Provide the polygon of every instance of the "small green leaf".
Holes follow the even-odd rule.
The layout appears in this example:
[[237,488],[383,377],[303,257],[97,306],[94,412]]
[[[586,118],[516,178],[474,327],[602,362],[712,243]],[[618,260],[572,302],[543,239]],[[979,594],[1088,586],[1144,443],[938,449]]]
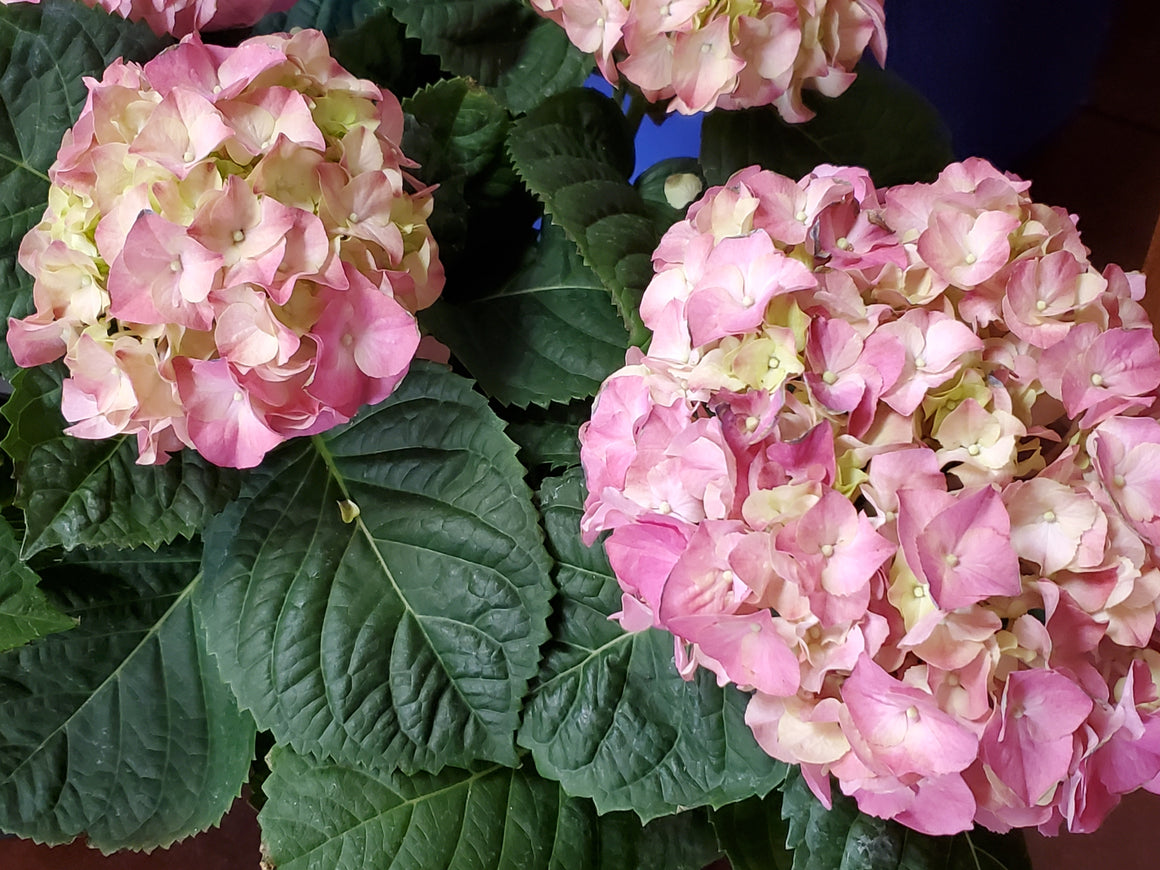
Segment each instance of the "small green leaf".
[[271,774],[263,786],[268,799],[259,816],[267,860],[281,870],[364,870],[371,855],[375,867],[384,870],[608,870],[699,870],[718,853],[704,818],[692,813],[664,819],[645,827],[628,813],[598,816],[591,802],[566,796],[557,784],[542,779],[529,770],[490,766],[471,771],[450,770],[438,775],[376,772],[303,757],[281,746],[270,753]]
[[[247,500],[226,511],[206,534],[206,582],[200,603],[211,647],[240,700],[280,743],[345,762],[433,770],[482,758],[515,765],[514,737],[520,704],[546,636],[551,589],[542,535],[513,445],[502,433],[502,424],[468,382],[433,364],[417,363],[394,394],[347,425],[293,446],[251,477]],[[339,502],[357,504],[358,516],[346,524]]]
[[794,850],[793,870],[1030,870],[1031,863],[1022,834],[1019,830],[1002,836],[980,828],[953,836],[936,837],[916,832],[896,822],[876,818],[860,813],[854,800],[832,788],[833,807],[827,811],[813,794],[795,767],[784,784],[781,812],[789,824],[787,845]]
[[549,99],[514,125],[507,143],[516,169],[530,190],[542,200],[549,215],[578,246],[585,260],[612,294],[634,344],[642,343],[648,337],[638,312],[641,295],[652,277],[651,257],[660,235],[642,196],[627,180],[634,166],[633,140],[627,122],[613,101],[590,89],[576,89]]
[[478,175],[501,157],[510,121],[509,113],[484,89],[466,78],[439,81],[422,89],[403,102],[403,108],[426,128],[431,137],[431,146],[426,153],[411,155],[440,178],[458,173],[467,176]]
[[454,75],[471,77],[490,90],[515,113],[527,112],[545,97],[582,84],[594,65],[592,58],[573,46],[561,27],[537,15],[523,0],[462,0],[452,3],[433,3],[428,0],[376,0],[405,25],[409,36],[419,39],[425,52],[439,57],[445,70]]
[[623,364],[629,338],[609,295],[595,274],[585,265],[576,248],[557,227],[548,226],[536,246],[528,250],[524,264],[517,274],[496,293],[455,304],[445,300],[425,315],[423,321],[448,346],[480,384],[485,393],[503,403],[524,407],[593,396],[605,378]]
[[[82,110],[87,94],[83,76],[99,76],[117,56],[136,61],[153,57],[164,44],[143,24],[129,24],[123,18],[87,8],[74,0],[45,0],[37,5],[22,4],[0,6],[0,116],[0,333],[6,332],[8,316],[23,317],[32,311],[31,280],[15,263],[22,236],[40,220],[46,206],[49,184],[47,173],[56,156],[63,135]],[[10,379],[18,371],[5,344],[0,353],[0,375]]]
[[0,652],[7,651],[44,636],[76,627],[77,620],[61,612],[51,604],[38,587],[39,577],[20,560],[16,537],[8,523],[0,517]]
[[878,186],[933,180],[953,158],[948,131],[933,107],[916,91],[895,75],[863,63],[852,86],[838,99],[815,98],[809,101],[817,116],[804,124],[787,124],[772,107],[709,113],[702,127],[701,160],[710,184],[723,184],[734,171],[756,164],[797,180],[821,163],[866,167]]
[[654,630],[627,635],[608,615],[619,608],[620,592],[601,547],[587,548],[580,542],[579,525],[583,490],[579,470],[545,481],[540,495],[545,527],[558,563],[557,624],[529,703],[518,741],[532,752],[540,774],[559,781],[569,794],[593,798],[599,811],[633,810],[645,821],[691,806],[718,806],[755,795],[764,795],[784,779],[785,766],[762,752],[743,720],[746,696],[732,687],[719,688],[714,677],[702,669],[690,683],[681,678],[673,665],[671,636]]
[[254,725],[239,709],[206,652],[194,621],[191,598],[198,583],[199,546],[184,543],[158,551],[89,551],[42,568],[43,586],[80,625],[76,629],[0,655],[0,829],[42,842],[65,843],[85,834],[90,844],[105,851],[161,847],[216,824],[238,794],[247,774],[254,744]]

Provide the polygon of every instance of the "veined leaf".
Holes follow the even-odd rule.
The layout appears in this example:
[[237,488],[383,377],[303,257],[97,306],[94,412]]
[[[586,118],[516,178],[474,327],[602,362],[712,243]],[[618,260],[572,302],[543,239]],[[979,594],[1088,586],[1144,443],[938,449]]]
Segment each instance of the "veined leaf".
[[430,136],[430,147],[425,155],[412,155],[439,177],[455,174],[471,176],[481,173],[502,156],[503,146],[510,123],[509,113],[484,89],[466,78],[439,81],[422,89],[403,102],[403,109],[424,125]]
[[190,450],[181,451],[161,466],[138,466],[135,443],[127,437],[95,441],[79,439],[63,433],[64,422],[59,409],[60,393],[59,371],[53,366],[20,372],[14,380],[14,391],[1,411],[12,427],[1,445],[16,462],[17,490],[15,504],[25,510],[26,527],[23,549],[25,559],[55,545],[70,549],[79,546],[157,547],[180,537],[190,538],[198,534],[208,519],[237,495],[241,477],[237,470],[215,467]]
[[77,620],[66,615],[53,606],[38,587],[39,577],[20,560],[16,537],[8,523],[0,517],[0,653],[15,648],[38,638],[75,627]]
[[503,435],[502,424],[468,382],[435,365],[418,363],[392,396],[345,426],[289,447],[271,467],[254,473],[247,500],[225,511],[206,536],[206,580],[200,604],[211,647],[240,700],[280,743],[345,762],[433,770],[482,758],[515,765],[514,737],[520,704],[545,639],[551,592],[547,557],[514,445]]
[[804,124],[786,124],[772,107],[709,113],[702,127],[701,160],[710,184],[722,184],[736,170],[755,164],[796,179],[823,163],[858,165],[867,169],[878,186],[932,180],[953,158],[948,131],[934,108],[916,91],[893,74],[863,63],[854,84],[836,100],[818,97],[809,101],[817,116]]
[[515,113],[527,112],[545,97],[581,84],[594,66],[592,58],[573,46],[561,27],[537,15],[523,0],[464,0],[452,3],[434,3],[429,0],[375,0],[406,25],[408,35],[419,39],[426,53],[438,56],[445,70],[454,75],[471,77],[490,90]]
[[640,297],[652,277],[651,257],[660,236],[642,196],[627,180],[634,166],[633,141],[627,122],[613,101],[595,91],[581,88],[552,97],[515,124],[507,142],[516,168],[528,188],[542,200],[549,215],[578,246],[584,258],[612,294],[634,344],[642,343],[648,334],[639,318]]
[[853,799],[832,789],[833,807],[828,811],[814,796],[796,769],[790,774],[783,789],[781,814],[790,823],[787,844],[794,851],[793,870],[1030,870],[1031,863],[1021,831],[1000,835],[980,828],[953,836],[937,837],[918,833],[898,823],[869,816],[859,812]]
[[764,795],[784,779],[785,766],[762,752],[743,720],[746,696],[732,687],[719,688],[714,677],[702,669],[692,681],[684,682],[673,666],[671,636],[654,630],[629,635],[607,617],[620,606],[619,590],[601,548],[585,548],[578,537],[583,490],[578,469],[545,482],[540,495],[546,530],[558,563],[558,623],[526,711],[518,742],[531,750],[540,774],[559,781],[569,794],[593,798],[600,811],[634,810],[644,821],[688,807],[706,805],[716,807],[754,795]]
[[512,118],[487,90],[474,81],[460,78],[435,82],[402,103],[408,119],[402,144],[407,155],[421,164],[414,172],[424,183],[437,185],[429,224],[440,248],[440,258],[448,274],[448,289],[443,298],[453,301],[484,294],[507,277],[518,265],[521,253],[534,238],[532,226],[540,208],[516,176],[504,147]]
[[598,817],[590,801],[567,797],[557,784],[541,779],[529,770],[490,766],[471,771],[449,770],[439,775],[378,772],[314,760],[277,746],[270,755],[271,775],[263,787],[268,799],[259,817],[267,859],[280,870],[363,870],[372,854],[374,867],[384,870],[600,870],[699,870],[717,855],[716,844],[703,818],[694,812],[644,826],[628,813]]
[[793,870],[793,852],[786,845],[788,826],[781,816],[781,792],[775,789],[763,798],[756,797],[723,806],[710,814],[720,844],[729,859],[732,870]]
[[194,622],[190,598],[198,583],[199,546],[185,543],[158,551],[88,551],[42,569],[43,586],[80,625],[76,629],[0,655],[0,829],[42,842],[65,843],[82,834],[104,851],[160,847],[217,823],[242,788],[253,752],[254,730],[249,717],[241,713],[204,648]]
[[[20,240],[41,219],[47,200],[49,184],[47,172],[57,154],[63,134],[79,114],[88,93],[82,76],[100,77],[107,65],[117,57],[140,61],[154,56],[164,44],[144,24],[130,24],[123,19],[70,0],[44,0],[38,5],[0,6],[0,104],[5,108],[0,114],[0,332],[6,331],[7,316],[23,317],[32,311],[31,280],[15,263]],[[6,345],[0,351],[0,374],[10,379],[17,371]]]
[[62,365],[47,365],[29,369],[22,369],[12,380],[13,392],[0,409],[0,414],[9,422],[9,429],[0,446],[17,463],[26,461],[36,445],[59,438],[65,423],[60,411]]
[[623,364],[628,342],[628,335],[607,291],[559,228],[545,227],[541,241],[527,252],[524,265],[506,285],[493,294],[455,304],[445,300],[424,316],[424,323],[448,345],[488,395],[507,405],[542,405],[593,396],[604,379]]
[[592,402],[580,399],[566,405],[554,404],[544,409],[530,408],[508,424],[507,433],[519,447],[519,458],[529,469],[544,465],[560,471],[580,463],[578,429],[590,416]]

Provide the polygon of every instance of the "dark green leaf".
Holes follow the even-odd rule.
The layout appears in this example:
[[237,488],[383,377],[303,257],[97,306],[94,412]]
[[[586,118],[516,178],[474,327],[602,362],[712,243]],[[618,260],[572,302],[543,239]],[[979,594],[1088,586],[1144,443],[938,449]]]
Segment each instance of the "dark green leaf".
[[79,628],[0,655],[0,829],[44,842],[63,843],[85,834],[93,846],[106,850],[163,846],[217,823],[244,783],[253,751],[254,729],[249,717],[242,714],[205,650],[194,620],[190,597],[198,583],[199,546],[184,543],[158,551],[92,551],[41,570],[43,586],[79,624]]
[[545,409],[530,408],[507,426],[507,433],[520,448],[519,456],[524,465],[530,468],[545,466],[555,469],[563,469],[580,464],[578,429],[590,416],[591,401],[581,400],[565,405],[552,405]]
[[[133,24],[71,0],[44,0],[38,5],[0,6],[0,154],[0,332],[5,331],[8,315],[22,317],[32,311],[31,280],[15,263],[21,238],[41,219],[47,200],[49,185],[47,171],[54,160],[64,133],[79,114],[88,93],[82,76],[100,76],[112,59],[144,60],[156,54],[164,44],[144,24]],[[6,345],[0,351],[0,374],[9,379],[17,372]]]
[[65,424],[60,411],[62,366],[40,366],[32,369],[22,370],[12,379],[13,392],[0,410],[10,427],[0,446],[16,462],[25,462],[35,446],[60,437]]
[[75,627],[77,620],[62,613],[52,605],[38,587],[39,577],[20,560],[17,539],[7,522],[0,518],[0,653],[15,648],[38,638]]
[[711,819],[720,844],[730,861],[732,870],[793,870],[793,852],[786,847],[788,828],[781,815],[781,792],[775,789],[763,798],[754,798],[726,805],[712,812]]
[[17,504],[26,515],[25,558],[56,545],[68,549],[81,546],[157,547],[181,537],[189,538],[199,533],[207,521],[237,495],[241,475],[235,470],[216,467],[189,449],[172,456],[165,465],[138,465],[135,441],[123,437],[91,442],[63,434],[34,446],[17,470]]
[[435,175],[428,175],[429,181],[457,174],[470,176],[479,174],[500,158],[510,122],[509,114],[486,90],[469,80],[460,78],[440,81],[425,88],[403,102],[403,108],[425,127],[431,138],[431,146],[426,153],[411,155]]
[[539,778],[527,768],[484,767],[473,772],[449,770],[439,775],[377,772],[314,760],[277,746],[270,755],[271,775],[264,786],[269,798],[259,817],[267,859],[280,870],[363,870],[366,866],[394,870],[605,870],[698,870],[716,855],[715,845],[703,819],[691,813],[644,827],[627,813],[598,817],[591,802],[565,796],[557,784]]
[[796,768],[786,780],[781,811],[789,826],[787,845],[794,850],[793,870],[1030,870],[1031,864],[1021,832],[1000,835],[978,829],[953,836],[937,837],[918,833],[896,822],[879,819],[860,813],[854,800],[841,794],[836,788],[832,790],[833,808],[827,811],[811,792]]
[[548,100],[514,125],[507,144],[517,171],[532,192],[542,200],[549,215],[578,246],[584,258],[612,294],[634,344],[643,342],[647,334],[638,313],[641,294],[652,277],[651,256],[660,236],[641,194],[627,181],[634,164],[632,133],[614,101],[590,89],[575,89]]
[[374,6],[374,0],[298,0],[288,11],[268,14],[253,30],[258,33],[288,32],[291,28],[312,28],[320,30],[331,38],[355,26],[356,18],[363,18]]
[[23,553],[27,557],[53,546],[146,546],[153,548],[178,538],[197,535],[208,519],[237,495],[241,475],[236,470],[214,467],[192,451],[182,451],[162,466],[139,466],[133,440],[125,438],[89,442],[64,434],[60,409],[60,370],[54,365],[20,372],[14,380],[14,392],[1,410],[11,427],[1,446],[16,461],[17,489],[15,503],[25,510],[26,528]]
[[706,670],[687,683],[675,672],[671,636],[654,630],[628,635],[607,617],[620,606],[619,590],[600,547],[585,548],[578,537],[583,487],[578,470],[544,482],[540,496],[546,531],[558,563],[558,621],[520,731],[519,743],[531,750],[540,774],[560,781],[567,793],[592,798],[600,811],[633,810],[645,821],[686,807],[723,804],[766,793],[782,780],[786,769],[759,748],[743,719],[746,696],[732,687],[720,688]]
[[593,396],[605,378],[623,364],[629,339],[609,295],[595,274],[584,264],[574,244],[556,227],[547,227],[539,244],[529,250],[521,270],[497,293],[456,304],[445,301],[426,314],[423,322],[451,349],[488,395],[503,403],[521,406],[540,405]]
[[346,426],[292,446],[251,478],[250,500],[226,511],[206,535],[206,583],[201,601],[211,647],[243,705],[253,710],[260,726],[297,750],[329,755],[340,761],[432,770],[481,758],[515,764],[513,740],[521,700],[538,661],[551,595],[547,558],[522,469],[498,419],[466,381],[434,365],[418,363],[393,395]]
[[504,146],[511,117],[486,89],[467,79],[443,80],[425,88],[403,103],[407,118],[403,144],[405,153],[421,165],[414,173],[425,183],[437,185],[429,224],[440,248],[440,259],[447,271],[448,285],[444,298],[455,300],[484,295],[500,284],[518,265],[522,251],[533,239],[532,225],[538,213],[538,205],[524,188],[512,168]]
[[471,77],[490,90],[515,113],[527,112],[545,97],[581,84],[593,67],[592,57],[573,47],[561,27],[537,15],[523,0],[462,0],[452,3],[434,3],[429,0],[376,0],[407,26],[407,35],[419,39],[426,53],[438,56],[445,70],[454,75]]
[[815,98],[809,101],[817,116],[804,124],[786,124],[772,107],[708,114],[702,127],[701,160],[710,184],[722,184],[736,170],[755,164],[796,179],[813,170],[820,163],[866,167],[878,186],[932,180],[953,158],[948,131],[935,110],[919,93],[893,74],[863,63],[854,84],[838,99]]

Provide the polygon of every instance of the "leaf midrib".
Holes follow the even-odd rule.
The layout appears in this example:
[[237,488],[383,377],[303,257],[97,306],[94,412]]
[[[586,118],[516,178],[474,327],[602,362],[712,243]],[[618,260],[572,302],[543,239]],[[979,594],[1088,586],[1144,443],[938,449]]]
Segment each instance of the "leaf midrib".
[[[365,540],[406,614],[410,616],[418,628],[427,646],[443,670],[449,685],[474,721],[484,728],[484,733],[491,734],[488,722],[481,717],[475,706],[465,695],[428,631],[422,616],[416,611],[400,586],[379,547],[378,543],[361,516],[355,519],[356,527]],[[321,435],[312,435],[311,440],[329,475],[335,482],[344,498],[353,502],[345,477],[337,466],[334,455],[329,449]],[[507,645],[501,641],[498,645],[504,654],[509,682],[519,678],[508,655]],[[518,704],[518,697],[507,711],[508,715],[513,714]],[[510,578],[504,577],[507,582],[514,586]],[[451,507],[456,507],[445,502],[440,503]],[[517,597],[523,602],[517,591]]]
[[[441,795],[464,787],[468,789],[469,795],[465,802],[465,813],[470,795],[470,789],[475,782],[500,771],[509,770],[514,777],[515,770],[499,764],[495,764],[490,767],[471,774],[466,778],[429,792],[425,792],[412,798],[402,798],[401,794],[378,777],[367,771],[358,771],[342,765],[343,770],[349,770],[369,778],[401,798],[400,802],[386,809],[379,811],[355,825],[333,835],[327,835],[325,839],[315,846],[290,858],[288,864],[304,859],[335,842],[341,842],[356,832],[402,809],[419,807],[425,802],[436,798]],[[413,814],[406,826],[407,835],[412,829]],[[289,819],[282,819],[287,822],[294,822]]]

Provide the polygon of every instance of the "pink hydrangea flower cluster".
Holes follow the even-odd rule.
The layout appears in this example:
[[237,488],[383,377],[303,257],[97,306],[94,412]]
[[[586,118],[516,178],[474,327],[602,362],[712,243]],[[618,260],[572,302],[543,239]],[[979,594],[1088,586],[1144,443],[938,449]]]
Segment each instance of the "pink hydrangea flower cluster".
[[22,241],[18,261],[34,278],[35,314],[9,322],[8,343],[17,364],[28,367],[63,358],[69,370],[61,406],[71,434],[85,438],[136,435],[140,464],[164,463],[169,453],[189,445],[218,466],[251,467],[288,437],[319,432],[349,419],[361,406],[383,400],[404,376],[421,340],[414,312],[431,304],[442,290],[443,272],[426,220],[432,207],[431,190],[417,190],[399,146],[404,116],[394,96],[340,68],[319,31],[255,37],[232,49],[206,45],[194,34],[142,66],[116,61],[99,82],[89,80],[89,98],[50,170],[49,204],[42,220]]
[[[81,0],[88,8],[98,7],[132,21],[144,21],[157,35],[168,34],[180,37],[196,32],[250,27],[267,14],[287,10],[294,4],[295,0],[203,0]],[[36,4],[40,0],[0,0],[0,4],[7,5],[26,2]]]
[[863,170],[822,166],[799,182],[753,167],[708,192],[660,242],[641,314],[654,333],[648,356],[636,349],[603,386],[580,440],[589,493],[581,528],[589,544],[607,530],[606,551],[623,590],[622,625],[631,632],[655,625],[675,635],[676,665],[685,676],[700,666],[752,693],[745,719],[767,753],[801,767],[813,791],[828,802],[831,774],[865,811],[937,835],[971,827],[1093,830],[1126,791],[1160,788],[1160,423],[1157,419],[1160,352],[1141,305],[1142,275],[1092,268],[1072,217],[1029,199],[1028,184],[974,159],[948,167],[935,183],[877,189]]
[[531,0],[536,11],[564,27],[572,43],[595,56],[600,72],[614,85],[622,74],[652,102],[670,100],[668,108],[688,115],[719,107],[727,110],[773,104],[786,121],[801,122],[814,116],[801,100],[802,88],[814,89],[831,98],[842,94],[855,78],[853,68],[869,44],[881,63],[886,47],[883,0]]

